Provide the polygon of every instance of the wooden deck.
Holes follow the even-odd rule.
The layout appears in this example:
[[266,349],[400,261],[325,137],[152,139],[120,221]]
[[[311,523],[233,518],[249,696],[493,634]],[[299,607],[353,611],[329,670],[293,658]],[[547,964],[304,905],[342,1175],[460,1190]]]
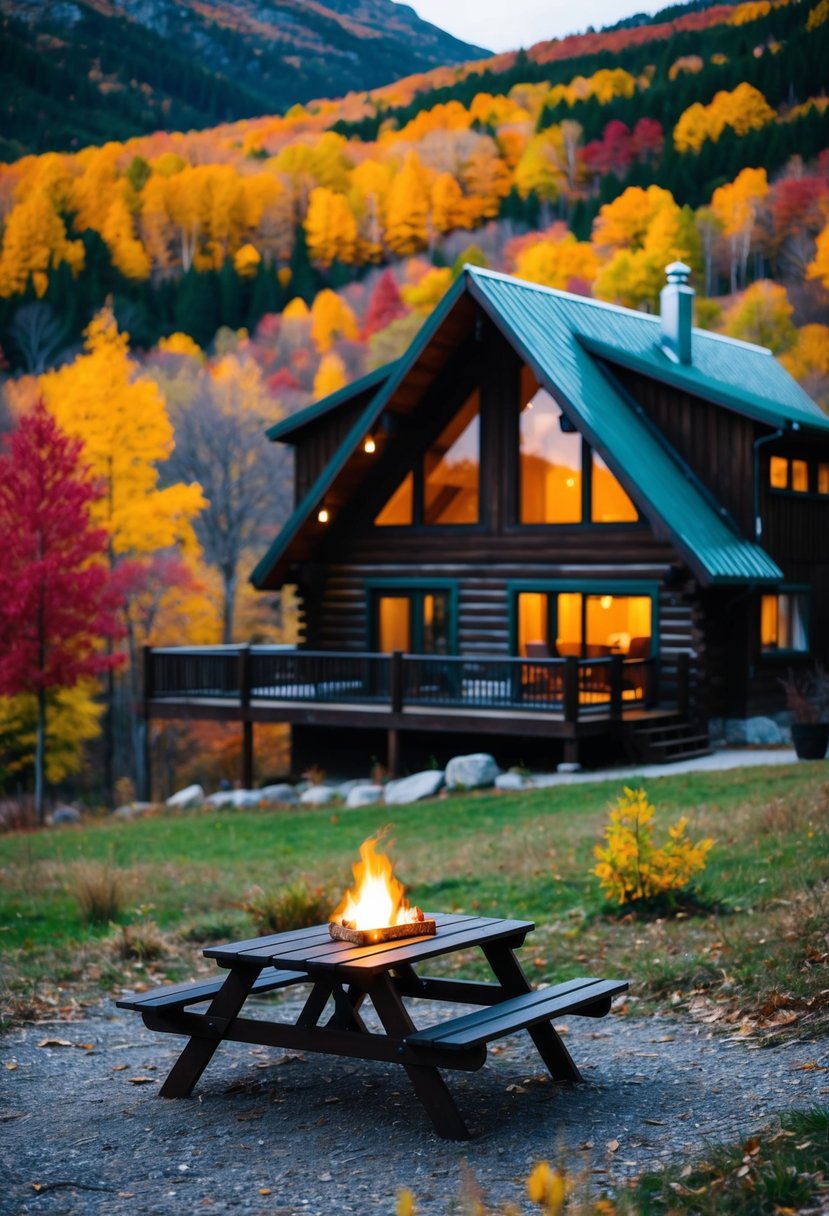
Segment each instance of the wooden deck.
[[398,767],[400,731],[435,731],[563,740],[565,758],[576,759],[579,739],[620,733],[622,726],[674,718],[687,712],[689,675],[687,660],[669,668],[654,659],[630,660],[623,658],[529,660],[505,657],[428,656],[353,652],[313,652],[275,647],[146,648],[143,713],[144,719],[188,719],[239,722],[242,726],[242,783],[248,788],[253,782],[253,724],[274,722],[325,727],[378,728],[388,733],[388,768],[394,773]]

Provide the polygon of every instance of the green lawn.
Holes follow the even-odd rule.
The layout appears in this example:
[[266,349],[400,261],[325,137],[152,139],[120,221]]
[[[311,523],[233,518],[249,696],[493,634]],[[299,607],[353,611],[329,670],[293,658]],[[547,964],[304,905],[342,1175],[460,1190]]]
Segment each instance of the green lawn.
[[[741,1023],[745,1033],[820,1033],[829,1025],[825,972],[829,910],[829,769],[819,763],[671,777],[652,782],[647,789],[663,821],[689,816],[691,836],[710,835],[717,840],[699,890],[719,906],[716,914],[645,922],[611,916],[589,871],[610,803],[622,788],[606,782],[519,794],[474,794],[437,799],[405,808],[168,813],[131,822],[91,820],[82,827],[0,836],[0,993],[9,1019],[49,1005],[89,1000],[137,982],[186,976],[202,965],[199,942],[248,935],[252,926],[242,907],[253,886],[273,894],[299,877],[340,897],[362,839],[388,824],[396,868],[414,901],[429,910],[460,910],[531,919],[539,926],[524,950],[525,966],[539,980],[592,971],[631,977],[635,1001],[715,1011],[715,1018]],[[112,950],[117,928],[84,926],[72,888],[78,865],[104,861],[128,896],[122,922],[155,922],[163,935],[161,956],[152,962],[123,961]]]

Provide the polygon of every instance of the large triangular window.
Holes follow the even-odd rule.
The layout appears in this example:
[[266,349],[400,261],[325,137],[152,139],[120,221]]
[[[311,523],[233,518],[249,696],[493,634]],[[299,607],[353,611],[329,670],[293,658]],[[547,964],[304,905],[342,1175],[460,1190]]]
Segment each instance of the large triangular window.
[[416,524],[434,526],[478,524],[480,517],[480,418],[479,395],[477,389],[466,400],[461,408],[426,451],[413,470],[407,474],[375,518],[377,526],[402,526]]

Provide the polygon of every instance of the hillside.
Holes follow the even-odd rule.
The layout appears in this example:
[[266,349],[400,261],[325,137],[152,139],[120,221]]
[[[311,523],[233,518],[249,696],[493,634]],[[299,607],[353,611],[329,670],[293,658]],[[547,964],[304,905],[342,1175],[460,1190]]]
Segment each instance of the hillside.
[[28,151],[63,150],[157,130],[196,129],[257,114],[279,112],[298,102],[388,84],[403,75],[488,55],[484,49],[466,44],[419,18],[410,7],[385,0],[329,0],[325,3],[280,0],[201,3],[195,0],[72,0],[67,4],[3,0],[0,4],[0,89],[5,99],[0,137],[0,158],[10,160]]

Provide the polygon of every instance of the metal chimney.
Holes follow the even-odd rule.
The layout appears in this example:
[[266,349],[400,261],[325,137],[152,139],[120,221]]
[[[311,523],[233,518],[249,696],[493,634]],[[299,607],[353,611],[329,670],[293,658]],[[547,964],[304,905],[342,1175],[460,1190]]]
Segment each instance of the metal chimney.
[[662,348],[669,357],[680,364],[692,364],[692,323],[694,290],[687,284],[691,271],[688,266],[680,262],[674,262],[666,268],[667,283],[660,293],[660,307],[662,338]]

